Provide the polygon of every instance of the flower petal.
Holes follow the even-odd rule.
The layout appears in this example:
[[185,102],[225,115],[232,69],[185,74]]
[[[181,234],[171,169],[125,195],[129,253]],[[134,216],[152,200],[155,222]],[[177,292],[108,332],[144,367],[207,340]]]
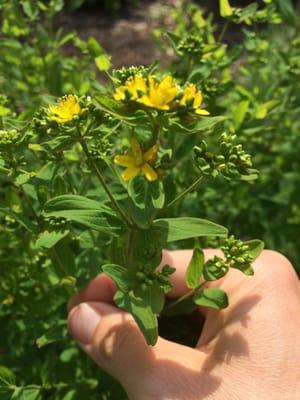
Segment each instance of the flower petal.
[[142,151],[139,143],[134,137],[130,139],[130,141],[132,149],[132,153],[133,157],[135,160],[135,165],[138,165],[142,163]]
[[114,158],[114,163],[118,165],[125,166],[123,167],[128,167],[135,166],[135,161],[133,157],[129,155],[116,155]]
[[139,173],[141,169],[137,167],[129,167],[123,172],[122,172],[121,176],[124,181],[128,181],[132,179],[139,174]]
[[144,161],[149,161],[153,159],[155,157],[158,150],[158,145],[156,144],[153,146],[148,150],[144,153],[143,157]]
[[198,109],[195,110],[195,113],[199,115],[210,115],[210,114],[207,110],[198,108]]
[[154,169],[147,163],[146,163],[142,166],[142,170],[145,176],[148,181],[154,181],[158,179],[158,176]]

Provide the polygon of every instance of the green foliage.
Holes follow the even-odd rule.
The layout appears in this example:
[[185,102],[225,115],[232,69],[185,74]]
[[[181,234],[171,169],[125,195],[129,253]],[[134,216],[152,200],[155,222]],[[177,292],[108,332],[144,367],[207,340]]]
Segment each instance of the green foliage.
[[[228,1],[222,1],[221,13],[227,22],[220,35],[216,35],[212,17],[192,2],[185,2],[173,12],[176,24],[174,31],[168,35],[177,57],[167,71],[159,71],[156,63],[148,67],[138,66],[111,71],[111,60],[96,39],[81,40],[75,33],[55,29],[55,16],[65,5],[62,0],[40,1],[0,1],[2,17],[0,45],[0,300],[1,338],[0,397],[4,399],[127,399],[117,383],[93,366],[68,338],[65,321],[67,300],[72,293],[102,271],[115,281],[118,289],[114,298],[116,305],[132,314],[149,345],[156,344],[159,317],[190,312],[197,306],[223,308],[229,304],[223,288],[211,288],[209,282],[223,278],[232,267],[248,275],[253,274],[252,263],[263,249],[263,243],[249,237],[263,237],[268,246],[282,250],[296,260],[299,238],[295,234],[300,222],[299,167],[299,95],[300,47],[297,32],[298,19],[290,1],[267,1],[260,9],[255,2],[244,8],[231,7]],[[185,277],[190,293],[165,305],[165,296],[171,289],[172,266],[161,265],[163,248],[190,248],[195,241],[196,245]],[[229,45],[222,42],[229,24],[242,24],[244,28],[241,43]],[[205,261],[202,248],[208,244],[220,248],[224,254]],[[285,35],[278,36],[272,24],[288,23]],[[104,71],[112,81],[100,86],[96,77]],[[226,227],[244,240],[230,236]],[[83,2],[74,0],[70,6],[77,7]],[[72,52],[66,51],[66,44],[72,48]]]

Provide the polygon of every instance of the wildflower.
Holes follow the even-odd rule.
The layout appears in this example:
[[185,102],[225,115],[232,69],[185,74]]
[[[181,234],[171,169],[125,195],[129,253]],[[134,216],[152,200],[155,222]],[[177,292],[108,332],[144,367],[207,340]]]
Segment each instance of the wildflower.
[[153,146],[144,153],[142,152],[141,147],[138,141],[133,137],[130,142],[131,144],[131,151],[123,155],[119,155],[115,156],[114,161],[117,164],[127,168],[125,170],[121,175],[124,181],[128,181],[132,179],[142,172],[145,176],[148,181],[153,181],[158,179],[158,175],[152,166],[156,159],[158,147],[157,144]]
[[59,123],[64,123],[73,120],[74,117],[80,114],[81,110],[81,109],[77,96],[71,94],[65,96],[58,100],[58,101],[56,105],[50,105],[49,108],[50,118],[54,121],[58,122]]
[[113,96],[115,100],[124,100],[129,99],[135,101],[148,107],[155,108],[161,110],[170,110],[170,104],[176,97],[178,89],[175,80],[169,75],[164,78],[161,82],[157,81],[154,76],[150,76],[146,79],[140,75],[136,75],[127,79],[124,85],[117,88]]
[[189,85],[185,87],[182,98],[180,99],[179,104],[181,106],[187,106],[191,105],[194,110],[195,113],[201,115],[209,115],[209,112],[206,110],[201,108],[202,100],[203,102],[203,97],[201,91],[197,90],[196,86],[193,84],[189,84]]
[[131,100],[137,100],[139,96],[140,96],[145,93],[146,93],[147,89],[146,80],[140,75],[135,75],[135,76],[128,78],[124,85],[117,88],[115,93],[113,96],[115,100],[126,100],[127,94],[127,92]]
[[148,80],[149,84],[149,88],[148,93],[141,97],[138,101],[143,104],[150,107],[162,110],[170,110],[170,104],[175,98],[177,94],[178,89],[175,81],[172,76],[168,75],[161,82],[157,82],[153,76],[149,76]]

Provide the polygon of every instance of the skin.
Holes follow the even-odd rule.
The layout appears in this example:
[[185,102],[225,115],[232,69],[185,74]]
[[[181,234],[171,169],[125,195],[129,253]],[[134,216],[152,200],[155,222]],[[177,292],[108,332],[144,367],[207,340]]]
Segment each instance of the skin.
[[[290,262],[282,255],[273,251],[265,250],[253,264],[255,275],[251,277],[244,276],[240,271],[232,270],[222,279],[207,285],[209,287],[221,287],[227,292],[230,303],[229,307],[222,311],[203,308],[198,309],[205,317],[205,324],[196,348],[191,348],[160,338],[154,347],[148,347],[138,328],[130,315],[113,306],[114,283],[102,273],[70,300],[68,325],[70,333],[84,351],[101,367],[121,382],[125,389],[130,400],[203,400],[300,400],[300,288],[299,281]],[[190,250],[164,251],[163,262],[175,266],[177,270],[173,277],[173,289],[170,296],[181,296],[187,292],[184,282],[185,271],[192,254]],[[218,253],[214,250],[206,250],[205,255],[207,259]]]

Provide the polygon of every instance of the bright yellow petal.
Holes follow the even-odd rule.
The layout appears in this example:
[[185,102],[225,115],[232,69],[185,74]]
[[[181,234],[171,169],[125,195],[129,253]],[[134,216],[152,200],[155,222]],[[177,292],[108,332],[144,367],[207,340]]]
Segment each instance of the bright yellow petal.
[[142,153],[141,148],[139,143],[135,138],[131,138],[130,142],[131,144],[133,158],[135,159],[135,165],[138,165],[142,163]]
[[116,157],[115,155],[114,162],[115,164],[120,165],[126,167],[136,166],[135,165],[135,161],[133,157],[129,155],[117,155]]
[[121,175],[121,176],[124,181],[128,181],[132,179],[138,175],[140,171],[140,168],[136,167],[128,167]]
[[147,163],[146,163],[142,166],[142,170],[145,176],[148,181],[153,181],[158,179],[158,176],[154,169]]
[[144,153],[143,158],[145,162],[149,161],[155,157],[158,150],[158,145],[156,144],[153,146],[148,150]]
[[196,109],[200,107],[202,103],[203,99],[202,93],[199,91],[198,91],[195,96],[194,99],[193,103],[193,107]]
[[150,107],[154,107],[154,106],[151,101],[148,95],[143,95],[142,97],[137,100],[137,102],[138,102],[146,106]]
[[126,88],[123,86],[117,88],[115,93],[113,94],[113,98],[118,101],[124,100],[126,96],[125,97],[125,92]]
[[199,108],[195,110],[195,113],[199,115],[210,115],[210,114],[207,110]]

